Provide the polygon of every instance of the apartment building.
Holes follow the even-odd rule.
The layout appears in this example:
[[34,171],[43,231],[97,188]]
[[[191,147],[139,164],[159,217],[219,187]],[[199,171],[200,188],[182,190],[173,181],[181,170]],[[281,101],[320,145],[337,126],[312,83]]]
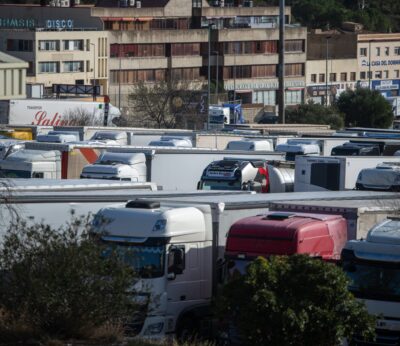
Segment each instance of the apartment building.
[[28,67],[28,63],[7,54],[0,52],[0,100],[19,99],[26,98],[26,71]]
[[108,56],[109,52],[108,33],[103,30],[103,22],[98,18],[90,17],[90,7],[62,7],[27,5],[0,5],[0,50],[28,62],[29,66],[27,72],[27,83],[38,84],[43,84],[44,88],[50,92],[53,84],[93,84],[93,80],[106,93],[108,89]]
[[313,32],[308,35],[308,42],[306,75],[307,89],[306,100],[312,99],[315,103],[330,104],[335,97],[345,90],[360,87],[370,88],[374,90],[379,90],[384,97],[392,104],[395,115],[400,116],[400,33],[363,33],[362,28],[353,26],[353,31],[327,31],[323,32],[319,30]]
[[[169,78],[188,81],[193,88],[207,83],[209,63],[211,81],[219,86],[218,93],[229,94],[231,98],[240,99],[245,104],[255,103],[261,106],[270,106],[275,112],[277,101],[278,79],[278,56],[279,36],[278,25],[279,11],[278,7],[237,7],[238,3],[222,2],[214,1],[212,7],[206,0],[155,0],[138,2],[114,2],[105,0],[99,2],[92,10],[92,16],[100,18],[109,32],[110,56],[109,66],[110,72],[110,82],[109,93],[113,103],[122,107],[128,106],[128,96],[132,89],[132,85],[140,81],[152,83]],[[302,103],[304,98],[306,50],[306,28],[290,25],[291,16],[289,6],[286,10],[286,76],[286,100],[288,105]]]

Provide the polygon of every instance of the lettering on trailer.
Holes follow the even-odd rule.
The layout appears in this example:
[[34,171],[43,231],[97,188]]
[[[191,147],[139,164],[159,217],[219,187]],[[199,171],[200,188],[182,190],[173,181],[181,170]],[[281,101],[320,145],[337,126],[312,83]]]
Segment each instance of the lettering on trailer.
[[34,120],[31,124],[31,125],[52,126],[65,126],[69,125],[69,121],[68,120],[64,120],[62,119],[62,115],[57,112],[52,116],[48,117],[46,111],[39,111],[34,115]]

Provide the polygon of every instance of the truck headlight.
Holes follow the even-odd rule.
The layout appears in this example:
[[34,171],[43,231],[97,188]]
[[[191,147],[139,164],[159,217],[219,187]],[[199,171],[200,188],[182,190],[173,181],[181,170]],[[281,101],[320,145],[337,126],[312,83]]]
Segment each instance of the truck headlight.
[[161,333],[162,330],[164,326],[164,324],[163,322],[159,322],[159,323],[150,324],[146,329],[144,333],[144,335],[153,335]]

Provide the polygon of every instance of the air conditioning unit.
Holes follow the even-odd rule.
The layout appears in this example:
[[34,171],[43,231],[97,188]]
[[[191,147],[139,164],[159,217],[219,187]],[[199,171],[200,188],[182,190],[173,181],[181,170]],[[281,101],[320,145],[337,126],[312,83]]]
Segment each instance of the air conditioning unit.
[[137,0],[136,3],[136,8],[141,8],[141,0]]
[[129,0],[129,5],[130,7],[134,7],[135,5],[135,0]]
[[60,7],[70,7],[70,1],[68,0],[60,0]]

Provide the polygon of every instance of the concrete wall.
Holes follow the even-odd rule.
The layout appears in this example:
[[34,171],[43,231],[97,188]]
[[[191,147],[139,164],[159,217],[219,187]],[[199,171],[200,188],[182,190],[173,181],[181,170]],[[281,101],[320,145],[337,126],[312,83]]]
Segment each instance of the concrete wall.
[[26,71],[28,64],[24,62],[11,62],[13,63],[0,62],[0,100],[17,99],[22,99],[26,98]]

